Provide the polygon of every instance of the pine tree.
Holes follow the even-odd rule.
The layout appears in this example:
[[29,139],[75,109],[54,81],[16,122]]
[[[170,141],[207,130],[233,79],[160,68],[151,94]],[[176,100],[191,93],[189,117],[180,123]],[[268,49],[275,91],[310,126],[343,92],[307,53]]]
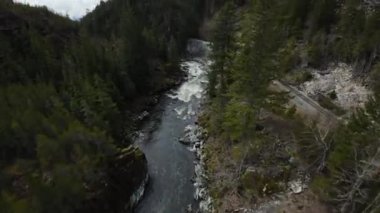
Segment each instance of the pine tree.
[[229,71],[231,67],[231,63],[235,49],[235,37],[237,22],[236,12],[234,4],[229,0],[223,7],[219,13],[217,18],[215,22],[213,34],[212,39],[212,57],[213,63],[211,67],[211,71],[209,74],[209,95],[214,98],[217,95],[224,95],[227,89],[227,85],[230,80]]

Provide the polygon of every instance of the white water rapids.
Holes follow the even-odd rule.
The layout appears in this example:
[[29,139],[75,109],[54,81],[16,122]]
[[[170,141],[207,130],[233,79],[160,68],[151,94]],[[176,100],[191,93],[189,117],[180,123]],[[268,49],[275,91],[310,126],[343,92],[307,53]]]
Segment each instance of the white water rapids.
[[207,84],[207,73],[209,64],[206,53],[209,49],[207,42],[196,40],[190,40],[188,47],[189,57],[181,63],[181,68],[188,76],[181,86],[171,91],[160,99],[159,103],[151,114],[149,119],[140,131],[136,144],[142,149],[146,156],[148,163],[148,168],[150,180],[143,199],[136,209],[136,212],[143,213],[175,213],[188,212],[190,209],[195,212],[199,209],[199,205],[204,206],[209,206],[210,202],[206,202],[204,180],[198,176],[202,175],[199,171],[200,163],[199,159],[200,151],[199,144],[197,150],[179,143],[179,140],[189,133],[189,129],[193,130],[196,126],[195,124],[200,108],[202,100],[205,96]]
[[186,105],[179,106],[174,109],[178,116],[183,119],[187,119],[191,116],[195,115],[195,105],[198,105],[200,103],[190,103],[194,99],[201,99],[204,95],[206,91],[207,82],[207,74],[206,70],[209,68],[207,63],[194,60],[195,61],[186,61],[182,63],[182,69],[187,70],[188,74],[187,81],[182,84],[178,89],[167,95],[169,97],[173,99],[177,99],[182,102],[187,103]]

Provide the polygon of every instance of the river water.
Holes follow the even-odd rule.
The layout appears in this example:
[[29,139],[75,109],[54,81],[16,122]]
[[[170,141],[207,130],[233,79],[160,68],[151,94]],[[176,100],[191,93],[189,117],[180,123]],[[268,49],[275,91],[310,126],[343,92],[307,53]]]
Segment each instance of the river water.
[[181,63],[181,67],[187,74],[187,79],[180,87],[164,95],[139,133],[136,143],[142,150],[145,154],[148,162],[148,167],[150,178],[144,197],[136,209],[136,213],[178,213],[185,212],[190,204],[193,210],[197,209],[198,203],[194,198],[195,188],[192,179],[194,175],[194,165],[195,157],[193,152],[187,147],[179,143],[179,139],[184,135],[185,128],[195,123],[197,115],[200,109],[200,103],[205,94],[205,89],[207,85],[207,76],[208,62],[207,57],[208,47],[208,43],[200,40],[190,40],[188,46],[189,57]]

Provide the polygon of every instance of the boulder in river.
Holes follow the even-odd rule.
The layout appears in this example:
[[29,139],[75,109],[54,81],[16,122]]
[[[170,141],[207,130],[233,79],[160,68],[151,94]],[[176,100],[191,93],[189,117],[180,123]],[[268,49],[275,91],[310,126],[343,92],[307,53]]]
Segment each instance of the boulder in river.
[[191,144],[191,140],[187,137],[186,136],[184,137],[179,138],[179,142],[182,144],[186,145],[187,146]]

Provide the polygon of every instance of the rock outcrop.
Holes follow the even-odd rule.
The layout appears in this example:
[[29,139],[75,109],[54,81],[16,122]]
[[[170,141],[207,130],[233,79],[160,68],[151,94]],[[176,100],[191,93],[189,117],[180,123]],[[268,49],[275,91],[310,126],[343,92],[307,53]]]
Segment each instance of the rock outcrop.
[[336,93],[336,99],[332,101],[341,108],[351,111],[355,109],[364,107],[365,103],[367,102],[368,98],[372,94],[371,91],[353,78],[353,67],[343,63],[339,63],[341,64],[329,66],[327,70],[324,71],[324,74],[320,74],[317,69],[313,71],[313,79],[304,83],[300,86],[301,90],[305,92],[309,96],[313,97],[320,93],[326,96],[331,93]]
[[98,181],[92,196],[88,199],[85,212],[131,212],[136,205],[141,199],[144,193],[145,187],[148,181],[148,177],[147,162],[144,154],[136,147],[130,146],[130,147],[122,149],[109,161],[108,166],[106,170],[106,174],[102,180]]

